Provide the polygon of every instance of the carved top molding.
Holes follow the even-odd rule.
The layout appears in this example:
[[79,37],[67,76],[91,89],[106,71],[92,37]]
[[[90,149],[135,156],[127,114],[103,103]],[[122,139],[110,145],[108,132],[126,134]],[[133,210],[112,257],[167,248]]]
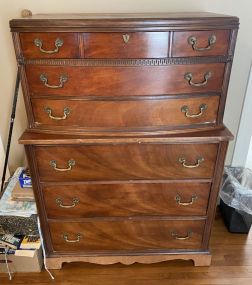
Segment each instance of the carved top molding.
[[211,63],[225,63],[233,60],[233,56],[217,56],[215,57],[195,57],[173,58],[149,59],[89,59],[27,59],[29,60],[24,59],[20,59],[17,61],[21,64],[48,65],[67,66],[155,66],[178,65],[190,64]]
[[198,29],[214,28],[218,29],[223,28],[237,28],[239,25],[239,19],[236,17],[227,15],[204,12],[189,12],[183,13],[166,12],[162,13],[107,13],[63,14],[43,14],[33,15],[26,18],[14,19],[10,21],[10,26],[12,31],[24,31],[36,29],[40,29],[43,31],[44,28],[56,30],[77,30],[84,29],[105,30],[112,29],[110,30],[123,29],[142,29],[140,28],[149,29],[184,29],[185,27],[200,28]]

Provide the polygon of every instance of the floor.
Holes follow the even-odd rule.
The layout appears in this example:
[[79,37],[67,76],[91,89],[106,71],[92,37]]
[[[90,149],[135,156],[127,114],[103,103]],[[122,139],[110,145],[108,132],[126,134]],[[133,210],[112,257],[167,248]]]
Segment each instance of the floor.
[[211,241],[211,251],[213,255],[212,264],[210,267],[194,267],[191,261],[172,261],[154,264],[150,265],[136,264],[129,266],[118,264],[106,266],[81,263],[64,264],[62,270],[53,270],[52,272],[56,279],[52,281],[49,276],[44,270],[40,273],[15,274],[13,280],[9,281],[6,274],[0,274],[0,284],[33,284],[37,285],[42,284],[51,284],[72,285],[77,284],[96,285],[100,284],[105,285],[179,285],[209,285],[207,284],[222,285],[232,284],[237,285],[252,285],[252,231],[250,235],[238,234],[231,234],[227,231],[219,214],[217,214]]

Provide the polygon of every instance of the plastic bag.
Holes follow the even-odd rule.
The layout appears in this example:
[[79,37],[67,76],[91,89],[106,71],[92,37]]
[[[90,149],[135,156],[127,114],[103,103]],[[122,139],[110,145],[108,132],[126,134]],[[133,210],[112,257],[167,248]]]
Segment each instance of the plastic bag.
[[252,215],[252,172],[250,169],[241,167],[224,167],[224,174],[223,179],[222,188],[220,192],[220,196],[224,203],[231,207],[232,207],[239,211],[243,211],[248,214]]

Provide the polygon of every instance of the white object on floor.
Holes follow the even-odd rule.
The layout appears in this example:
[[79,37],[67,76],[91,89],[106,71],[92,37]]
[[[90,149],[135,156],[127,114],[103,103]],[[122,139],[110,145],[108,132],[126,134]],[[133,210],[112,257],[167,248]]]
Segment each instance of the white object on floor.
[[39,217],[37,217],[37,221],[38,227],[41,243],[43,255],[43,261],[45,270],[47,271],[52,280],[56,279],[55,278],[50,271],[47,266],[46,261],[46,254],[44,244],[44,242],[41,229]]
[[11,178],[0,201],[0,215],[3,216],[12,216],[29,217],[33,214],[37,214],[36,202],[18,201],[14,201],[11,199],[11,195],[16,183],[19,183],[19,176],[23,169],[22,167],[19,167]]

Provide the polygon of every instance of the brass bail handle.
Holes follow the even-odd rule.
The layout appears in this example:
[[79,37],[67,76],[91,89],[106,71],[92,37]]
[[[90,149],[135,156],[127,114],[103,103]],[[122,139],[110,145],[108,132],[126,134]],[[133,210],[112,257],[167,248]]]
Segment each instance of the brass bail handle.
[[178,205],[184,206],[188,206],[194,204],[197,199],[199,198],[194,194],[193,196],[192,194],[191,201],[187,202],[181,202],[182,199],[180,195],[176,195],[175,199]]
[[213,47],[216,42],[217,39],[215,35],[211,35],[210,37],[209,35],[208,41],[208,45],[205,47],[198,47],[197,44],[197,37],[193,36],[190,36],[188,39],[188,44],[192,46],[192,48],[194,51],[198,51],[200,52],[209,50]]
[[40,52],[47,54],[54,54],[59,52],[60,47],[62,47],[64,43],[64,41],[62,39],[58,38],[57,37],[54,43],[55,47],[55,49],[53,50],[47,50],[43,49],[43,41],[41,39],[37,38],[35,39],[34,40],[34,45],[39,48]]
[[183,167],[188,168],[196,168],[200,166],[204,160],[204,158],[202,157],[198,157],[196,163],[194,164],[187,164],[186,159],[184,157],[181,157],[180,156],[179,161],[182,165]]
[[56,160],[51,160],[50,163],[51,167],[56,171],[62,172],[71,171],[73,167],[75,164],[75,160],[72,159],[68,161],[68,167],[66,168],[59,168],[58,169]]
[[46,74],[41,74],[40,77],[40,81],[42,81],[46,87],[53,89],[57,89],[62,88],[64,87],[64,83],[67,82],[68,78],[67,75],[60,75],[59,80],[60,84],[58,85],[50,85],[48,82],[48,78]]
[[186,114],[184,115],[188,118],[197,118],[203,115],[204,111],[207,109],[207,105],[205,104],[201,104],[199,107],[199,111],[200,109],[199,113],[195,114],[190,114],[189,111],[189,107],[186,105],[185,105],[181,107],[181,112]]
[[55,201],[58,206],[62,208],[72,208],[76,207],[79,203],[80,202],[79,198],[75,197],[72,199],[72,204],[68,205],[65,205],[62,200],[62,199],[58,197]]
[[188,231],[186,236],[179,236],[177,232],[175,230],[171,232],[171,235],[174,239],[179,240],[186,240],[192,237],[193,233],[191,230]]
[[190,72],[189,72],[184,75],[184,78],[187,82],[188,80],[189,85],[196,87],[201,87],[207,85],[208,81],[212,76],[212,72],[209,71],[204,74],[204,80],[201,82],[193,82],[193,74]]
[[75,243],[80,242],[80,241],[83,237],[83,235],[79,233],[76,234],[76,239],[69,239],[69,235],[66,233],[65,232],[62,236],[65,241],[69,243]]
[[45,107],[44,110],[48,115],[49,118],[53,120],[63,120],[67,119],[67,118],[70,113],[70,109],[68,107],[64,107],[63,112],[63,116],[61,117],[53,116],[52,114],[53,112],[51,108],[49,107]]

